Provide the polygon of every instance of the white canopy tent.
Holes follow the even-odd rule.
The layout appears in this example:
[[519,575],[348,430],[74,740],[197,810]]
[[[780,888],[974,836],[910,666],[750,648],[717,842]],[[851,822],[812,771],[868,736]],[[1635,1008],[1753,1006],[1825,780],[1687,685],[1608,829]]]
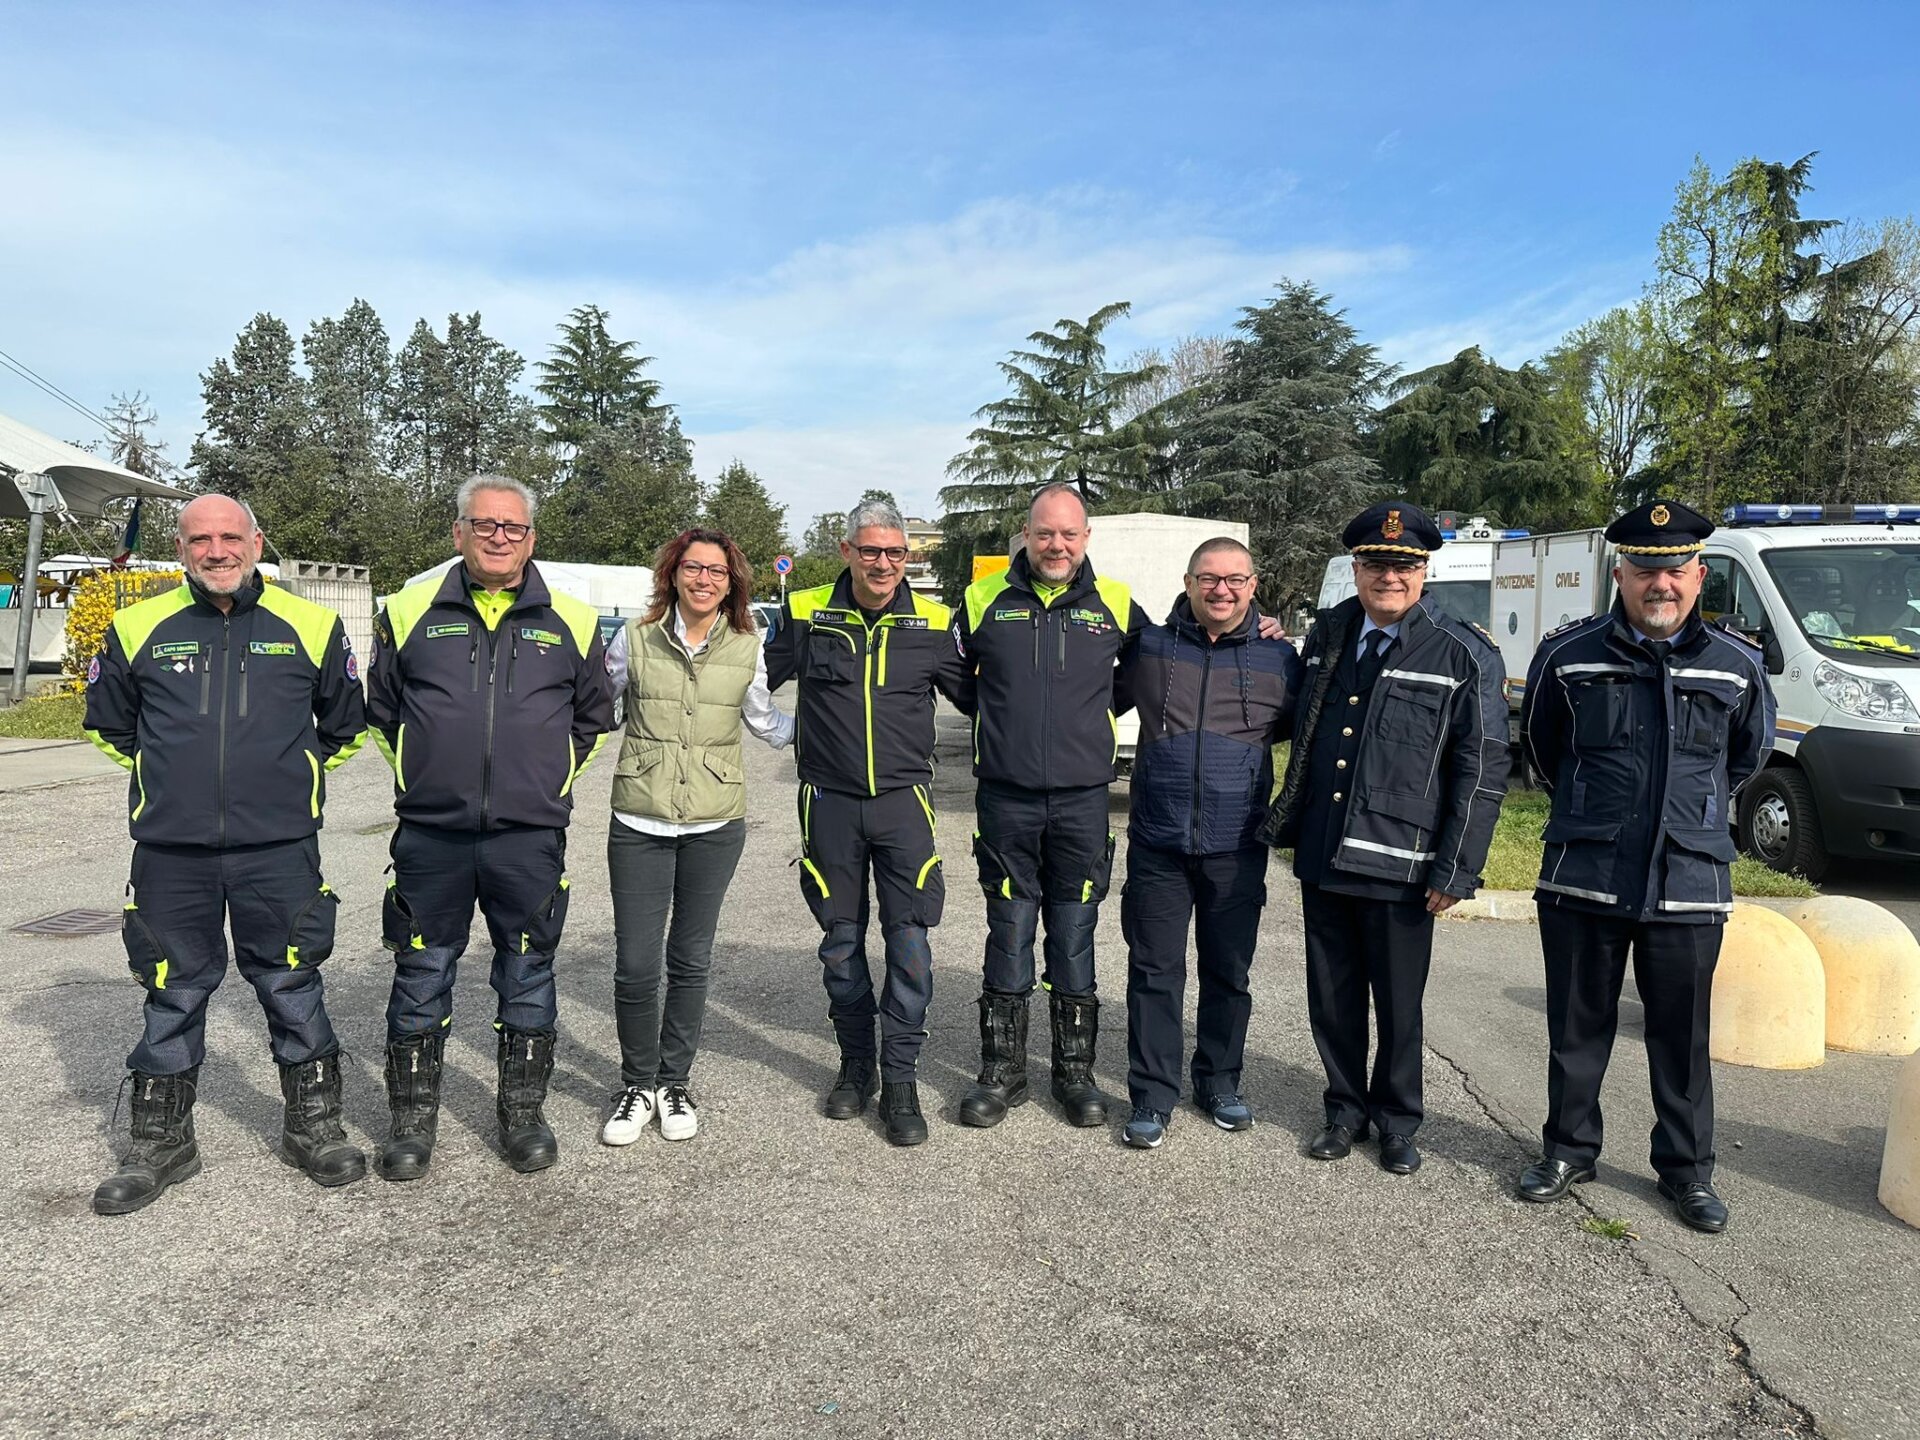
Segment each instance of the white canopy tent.
[[0,414],[0,518],[25,518],[29,521],[27,550],[20,592],[20,609],[9,695],[16,702],[23,698],[31,654],[31,638],[46,517],[50,512],[88,520],[103,517],[107,501],[139,495],[178,500],[191,499],[190,491],[146,478]]

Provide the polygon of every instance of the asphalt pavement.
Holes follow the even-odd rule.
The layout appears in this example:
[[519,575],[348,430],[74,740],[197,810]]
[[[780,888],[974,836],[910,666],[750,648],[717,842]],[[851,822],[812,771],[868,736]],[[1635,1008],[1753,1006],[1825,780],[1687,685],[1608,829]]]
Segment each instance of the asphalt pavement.
[[[799,1435],[1887,1437],[1920,1435],[1919,1235],[1878,1209],[1873,1185],[1895,1062],[1843,1056],[1794,1076],[1720,1067],[1721,1182],[1735,1219],[1723,1238],[1683,1231],[1653,1196],[1642,1140],[1652,1120],[1636,1032],[1623,1035],[1606,1096],[1613,1145],[1579,1203],[1529,1207],[1511,1197],[1512,1177],[1533,1157],[1546,1063],[1536,930],[1502,921],[1441,926],[1428,1011],[1426,1166],[1412,1178],[1385,1175],[1367,1145],[1333,1166],[1300,1153],[1319,1120],[1319,1069],[1305,1020],[1298,892],[1276,866],[1259,957],[1244,1090],[1261,1123],[1229,1135],[1186,1108],[1159,1152],[1125,1150],[1117,1130],[1072,1130],[1046,1100],[1044,1022],[1034,1027],[1035,1100],[993,1131],[964,1130],[953,1118],[978,1056],[974,1006],[985,919],[967,853],[971,786],[956,721],[945,720],[938,804],[950,874],[922,1090],[934,1132],[925,1147],[890,1150],[873,1119],[834,1124],[816,1109],[836,1070],[810,921],[796,892],[792,761],[749,742],[749,843],[722,918],[696,1090],[702,1127],[696,1141],[601,1148],[596,1127],[618,1080],[603,842],[611,768],[604,757],[576,788],[572,906],[559,966],[561,1047],[548,1112],[563,1140],[560,1164],[532,1177],[510,1172],[495,1149],[486,955],[461,974],[439,1151],[428,1180],[321,1191],[275,1157],[280,1098],[256,1003],[234,977],[215,998],[197,1122],[207,1169],[137,1216],[95,1218],[86,1201],[120,1142],[110,1125],[139,1002],[116,937],[8,940],[0,970],[0,1048],[9,1222],[0,1233],[0,1433],[28,1435]],[[391,784],[371,751],[334,776],[323,844],[328,878],[343,895],[339,947],[326,966],[330,1008],[348,1046],[348,1131],[366,1145],[385,1130],[379,1067],[389,960],[376,943]],[[0,791],[0,928],[73,906],[118,911],[127,869],[123,782],[115,771]],[[1123,951],[1115,902],[1102,917],[1103,1085],[1124,1092]],[[1637,1238],[1607,1239],[1582,1223],[1622,1219]]]

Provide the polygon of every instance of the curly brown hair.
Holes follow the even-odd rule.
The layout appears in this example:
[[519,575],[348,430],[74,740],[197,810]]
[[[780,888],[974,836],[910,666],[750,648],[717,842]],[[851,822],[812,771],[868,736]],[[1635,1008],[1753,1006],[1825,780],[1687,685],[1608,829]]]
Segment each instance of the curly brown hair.
[[757,628],[750,606],[753,568],[735,542],[722,531],[696,527],[684,531],[660,547],[654,561],[654,593],[643,623],[652,624],[664,618],[677,597],[676,576],[687,551],[693,544],[702,543],[718,547],[725,555],[729,573],[729,587],[721,608],[732,629],[742,633],[754,633]]

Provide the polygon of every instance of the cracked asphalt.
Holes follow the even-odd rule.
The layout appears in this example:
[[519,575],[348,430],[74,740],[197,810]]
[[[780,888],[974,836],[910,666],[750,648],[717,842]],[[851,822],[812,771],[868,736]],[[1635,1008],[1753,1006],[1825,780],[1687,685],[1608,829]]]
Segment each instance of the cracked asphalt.
[[[1232,1136],[1185,1109],[1160,1152],[1128,1152],[1110,1130],[1071,1130],[1043,1097],[986,1133],[953,1122],[976,1060],[973,999],[985,922],[966,852],[971,795],[957,722],[947,718],[937,795],[951,868],[922,1090],[934,1132],[923,1148],[889,1150],[872,1118],[835,1125],[816,1112],[836,1066],[808,921],[788,865],[796,850],[791,759],[749,744],[750,840],[723,917],[696,1091],[703,1130],[693,1143],[599,1147],[595,1128],[617,1080],[603,843],[610,765],[583,779],[570,853],[574,901],[560,963],[561,1042],[549,1113],[563,1141],[560,1165],[534,1177],[510,1173],[494,1148],[486,965],[467,965],[460,982],[440,1148],[427,1181],[321,1191],[275,1158],[279,1095],[255,1001],[233,978],[214,1000],[198,1120],[206,1171],[135,1217],[94,1218],[86,1202],[119,1142],[107,1129],[139,1002],[115,935],[50,941],[10,935],[0,973],[0,1078],[10,1159],[0,1250],[0,1432],[10,1435],[835,1435],[1885,1437],[1920,1435],[1920,1235],[1880,1210],[1873,1195],[1894,1061],[1842,1055],[1799,1075],[1719,1068],[1721,1184],[1735,1217],[1727,1236],[1698,1236],[1670,1220],[1643,1162],[1651,1113],[1633,1005],[1608,1079],[1609,1154],[1576,1203],[1534,1208],[1511,1198],[1512,1177],[1532,1157],[1545,1090],[1537,931],[1506,922],[1442,925],[1428,1004],[1426,1167],[1409,1179],[1385,1175],[1366,1146],[1336,1166],[1300,1154],[1319,1117],[1319,1072],[1305,1018],[1297,888],[1276,866],[1258,962],[1245,1088],[1261,1123]],[[348,1131],[364,1144],[385,1128],[378,1066],[388,965],[375,940],[391,787],[368,753],[335,775],[322,851],[344,903],[327,994],[348,1048]],[[127,868],[122,782],[76,765],[50,788],[0,790],[0,926],[76,906],[116,910]],[[1103,1084],[1124,1091],[1123,952],[1113,903],[1102,921]],[[1626,1221],[1634,1238],[1613,1241],[1582,1227],[1592,1217]]]

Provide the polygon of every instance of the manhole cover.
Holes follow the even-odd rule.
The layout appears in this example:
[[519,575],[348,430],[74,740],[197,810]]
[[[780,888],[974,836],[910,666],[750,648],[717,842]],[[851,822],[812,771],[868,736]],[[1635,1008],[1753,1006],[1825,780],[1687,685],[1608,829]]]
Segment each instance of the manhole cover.
[[122,912],[90,909],[74,909],[43,917],[12,927],[13,933],[45,936],[66,937],[105,934],[121,927]]

